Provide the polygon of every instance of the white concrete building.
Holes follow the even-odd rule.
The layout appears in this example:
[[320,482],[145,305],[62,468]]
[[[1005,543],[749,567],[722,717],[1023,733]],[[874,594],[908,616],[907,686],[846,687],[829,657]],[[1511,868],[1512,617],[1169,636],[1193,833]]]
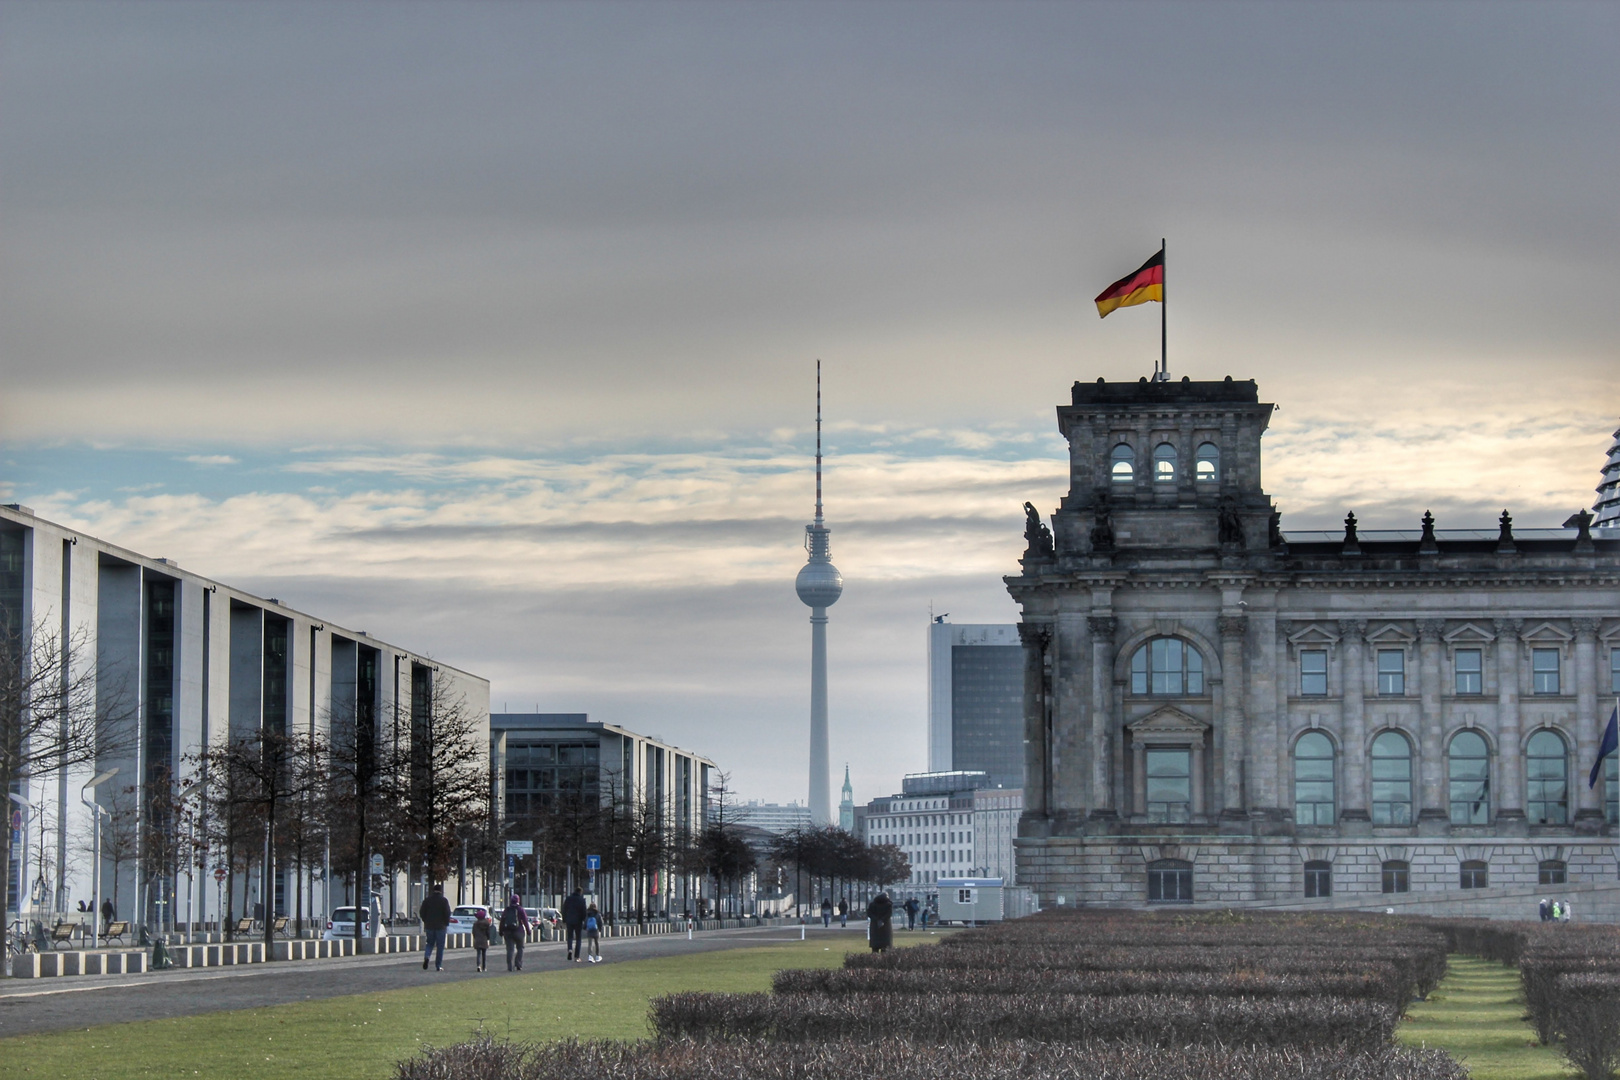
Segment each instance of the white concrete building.
[[[68,659],[72,676],[93,679],[100,698],[121,700],[122,750],[76,770],[36,768],[13,787],[14,804],[28,808],[6,893],[7,920],[17,912],[44,920],[97,900],[92,894],[91,810],[81,803],[81,788],[96,773],[116,768],[117,776],[93,790],[97,806],[128,815],[133,846],[116,864],[103,846],[102,896],[118,895],[119,917],[159,925],[217,920],[223,902],[235,913],[251,912],[262,895],[258,871],[231,875],[236,895],[227,899],[210,873],[221,857],[215,850],[179,860],[180,872],[155,874],[143,852],[159,841],[178,845],[195,837],[155,837],[148,792],[154,777],[192,775],[197,752],[270,727],[284,733],[329,731],[333,716],[370,720],[379,744],[405,737],[427,719],[434,698],[459,701],[488,738],[488,681],[357,630],[193,573],[166,559],[150,557],[37,517],[26,506],[0,506],[0,621],[82,644]],[[322,858],[306,863],[300,874],[283,865],[272,879],[275,911],[316,913],[346,900],[340,868],[329,874],[323,845]],[[384,908],[415,909],[421,871],[402,864],[388,866],[381,878]]]
[[957,771],[904,776],[900,794],[870,801],[866,806],[861,836],[868,844],[897,846],[910,860],[913,873],[908,885],[926,886],[945,878],[969,876],[999,876],[1013,882],[1014,841],[1023,804],[1021,791],[985,787],[989,780],[984,772]]

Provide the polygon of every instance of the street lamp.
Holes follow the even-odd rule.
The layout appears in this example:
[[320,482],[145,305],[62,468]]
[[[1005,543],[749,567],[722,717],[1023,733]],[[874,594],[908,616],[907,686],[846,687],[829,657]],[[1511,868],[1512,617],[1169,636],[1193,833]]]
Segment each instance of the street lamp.
[[92,944],[98,944],[100,935],[97,931],[99,915],[100,893],[100,834],[102,815],[110,815],[107,810],[94,800],[92,793],[96,788],[110,780],[120,771],[115,767],[96,776],[82,787],[81,801],[92,810],[93,822],[92,901]]

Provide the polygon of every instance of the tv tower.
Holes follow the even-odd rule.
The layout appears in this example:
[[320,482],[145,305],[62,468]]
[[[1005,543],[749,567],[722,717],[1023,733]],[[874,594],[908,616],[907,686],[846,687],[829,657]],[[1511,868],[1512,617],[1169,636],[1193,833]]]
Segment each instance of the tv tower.
[[842,576],[830,560],[830,530],[824,525],[822,497],[821,402],[821,364],[817,360],[816,455],[816,493],[814,522],[806,527],[805,545],[810,558],[796,577],[796,592],[801,601],[811,608],[812,648],[809,778],[809,807],[813,825],[822,826],[833,824],[830,792],[826,643],[827,609],[841,597]]

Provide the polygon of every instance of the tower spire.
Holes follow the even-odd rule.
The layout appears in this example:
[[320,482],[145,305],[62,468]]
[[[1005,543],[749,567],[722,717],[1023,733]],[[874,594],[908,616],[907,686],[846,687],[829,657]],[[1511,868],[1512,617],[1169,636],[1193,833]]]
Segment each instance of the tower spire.
[[830,793],[826,645],[827,609],[840,598],[843,579],[830,559],[830,531],[824,523],[822,498],[821,393],[821,363],[817,360],[816,490],[815,519],[806,529],[807,562],[796,578],[796,592],[801,601],[811,609],[812,642],[809,777],[809,805],[814,823],[819,826],[833,824]]
[[816,484],[815,521],[818,527],[823,523],[822,476],[822,406],[821,373],[821,362],[818,357],[816,369]]

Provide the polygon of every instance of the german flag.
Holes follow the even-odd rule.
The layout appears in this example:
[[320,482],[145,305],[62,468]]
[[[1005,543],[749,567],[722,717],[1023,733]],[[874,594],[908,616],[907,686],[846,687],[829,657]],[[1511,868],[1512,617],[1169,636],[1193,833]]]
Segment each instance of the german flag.
[[1152,301],[1164,302],[1164,268],[1165,254],[1163,247],[1135,272],[1115,282],[1095,298],[1100,317],[1104,317],[1117,308],[1137,305]]

